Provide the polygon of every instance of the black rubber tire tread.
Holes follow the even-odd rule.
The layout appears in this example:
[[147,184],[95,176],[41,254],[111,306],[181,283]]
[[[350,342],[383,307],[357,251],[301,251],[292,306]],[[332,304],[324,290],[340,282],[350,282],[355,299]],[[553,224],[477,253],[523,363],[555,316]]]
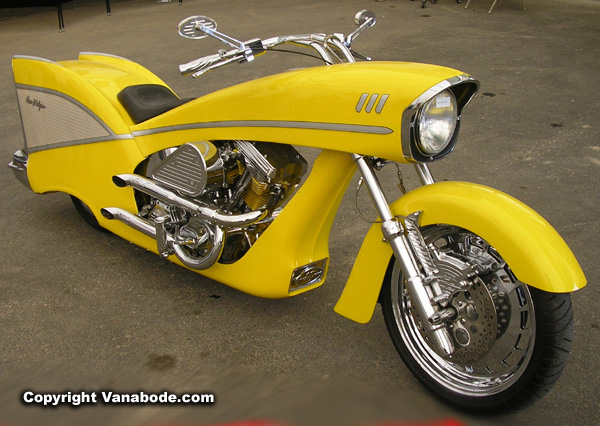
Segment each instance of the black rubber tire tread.
[[90,211],[88,207],[78,198],[71,195],[70,197],[72,201],[75,208],[82,218],[91,226],[96,229],[105,232],[109,232],[99,224],[96,218]]
[[452,407],[467,410],[471,413],[497,413],[515,410],[532,404],[548,393],[560,376],[566,365],[573,337],[573,309],[570,294],[562,294],[548,293],[528,286],[536,314],[536,335],[533,353],[529,363],[522,375],[513,386],[498,394],[484,397],[465,396],[446,389],[423,371],[404,344],[397,328],[391,303],[391,269],[394,260],[392,259],[380,298],[385,322],[391,338],[400,356],[417,379],[446,402],[450,403]]
[[530,287],[529,289],[533,299],[537,317],[536,346],[530,365],[537,364],[529,383],[515,400],[512,409],[532,404],[547,394],[560,377],[566,365],[571,347],[573,336],[574,321],[573,308],[570,294],[561,294],[549,293]]

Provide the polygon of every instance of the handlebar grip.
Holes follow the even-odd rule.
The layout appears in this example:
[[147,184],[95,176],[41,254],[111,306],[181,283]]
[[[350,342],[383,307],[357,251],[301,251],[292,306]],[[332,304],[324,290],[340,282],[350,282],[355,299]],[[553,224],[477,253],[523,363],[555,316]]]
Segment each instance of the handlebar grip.
[[223,60],[222,56],[218,54],[214,54],[212,55],[206,56],[181,65],[179,66],[180,74],[185,75],[201,70],[209,68],[213,66],[219,62]]

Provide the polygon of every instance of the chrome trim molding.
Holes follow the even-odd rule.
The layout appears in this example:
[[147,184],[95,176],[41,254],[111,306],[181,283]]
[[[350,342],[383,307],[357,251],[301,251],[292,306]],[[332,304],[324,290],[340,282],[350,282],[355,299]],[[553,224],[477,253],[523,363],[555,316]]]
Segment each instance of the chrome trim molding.
[[185,124],[181,125],[169,126],[131,132],[134,137],[150,135],[174,131],[187,130],[216,128],[237,127],[262,128],[266,127],[315,130],[324,130],[381,135],[385,135],[393,133],[392,129],[386,127],[336,123],[314,122],[290,121],[266,120],[238,120],[234,121],[223,121]]
[[325,274],[327,262],[327,258],[296,268],[292,273],[289,290],[289,294],[300,289],[319,282],[323,280]]
[[[475,79],[468,75],[463,74],[440,82],[428,89],[415,99],[404,111],[402,117],[401,140],[403,154],[406,159],[412,162],[426,162],[443,157],[452,151],[454,147],[460,126],[461,114],[463,109],[470,101],[478,90],[479,82]],[[440,92],[447,89],[451,90],[455,96],[458,106],[458,116],[454,139],[443,152],[434,156],[427,156],[419,152],[414,139],[414,129],[415,121],[419,111],[424,104]]]
[[13,170],[15,176],[23,185],[29,189],[31,188],[28,178],[27,171],[28,158],[28,154],[22,150],[17,150],[13,156],[13,159],[11,163],[9,163],[8,167]]
[[28,152],[36,152],[53,149],[94,143],[107,142],[121,140],[133,139],[133,136],[130,134],[123,134],[121,135],[114,135],[110,137],[103,137],[83,139],[64,142],[53,144],[45,145],[41,147],[28,147]]

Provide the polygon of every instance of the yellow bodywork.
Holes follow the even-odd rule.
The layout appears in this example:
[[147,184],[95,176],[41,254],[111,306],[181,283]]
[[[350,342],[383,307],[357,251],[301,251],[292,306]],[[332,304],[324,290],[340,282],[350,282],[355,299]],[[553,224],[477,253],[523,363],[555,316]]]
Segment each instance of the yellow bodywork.
[[[585,276],[569,247],[549,223],[525,204],[499,191],[476,184],[460,182],[442,182],[425,186],[410,192],[391,205],[394,215],[404,216],[421,210],[420,226],[447,224],[458,226],[473,232],[483,238],[500,253],[520,281],[545,291],[558,293],[575,291],[586,285]],[[370,229],[363,243],[344,291],[335,308],[337,313],[365,324],[371,318],[392,253],[390,246],[382,240],[380,225],[375,223]]]
[[[133,127],[132,131],[145,155],[192,137],[209,140],[239,139],[259,141],[267,141],[355,153],[361,153],[406,163],[401,146],[401,124],[402,114],[408,105],[426,90],[444,80],[463,73],[452,69],[412,63],[371,63],[344,64],[293,71],[251,81],[215,92]],[[356,110],[361,96],[365,94],[390,94],[380,113]],[[343,130],[322,130],[339,124]]]
[[[242,259],[232,264],[217,264],[199,273],[245,292],[262,297],[285,297],[303,292],[322,284],[324,280],[294,291],[290,291],[290,277],[296,268],[328,258],[328,237],[335,214],[356,166],[347,153],[365,154],[405,162],[401,146],[401,121],[403,111],[423,92],[442,81],[463,74],[450,68],[408,63],[356,63],[314,68],[280,74],[244,83],[204,96],[142,123],[135,125],[115,96],[127,86],[138,84],[166,84],[145,68],[125,59],[107,55],[86,53],[74,61],[52,62],[38,58],[14,57],[13,67],[22,116],[24,108],[37,107],[38,111],[27,110],[28,117],[44,114],[39,101],[26,98],[38,92],[41,98],[75,105],[91,117],[91,124],[107,136],[70,140],[61,131],[79,125],[68,116],[62,117],[55,127],[52,142],[44,145],[38,131],[35,147],[29,146],[28,177],[31,188],[38,193],[58,191],[73,195],[89,206],[102,226],[127,240],[157,253],[155,240],[117,221],[104,219],[99,211],[106,207],[116,207],[137,213],[133,188],[118,188],[112,181],[113,175],[133,173],[149,155],[166,148],[201,140],[246,140],[285,143],[323,149],[307,180],[279,215]],[[550,291],[568,291],[583,285],[584,279],[571,253],[551,227],[524,206],[494,191],[464,184],[438,184],[413,191],[394,204],[394,211],[400,215],[423,209],[422,224],[449,223],[471,229],[496,246],[522,280]],[[391,254],[388,246],[381,242],[381,232],[376,226],[369,231],[345,291],[336,309],[344,315],[361,322],[370,319]],[[357,108],[363,95],[389,95],[379,111]],[[29,131],[24,119],[26,145]]]

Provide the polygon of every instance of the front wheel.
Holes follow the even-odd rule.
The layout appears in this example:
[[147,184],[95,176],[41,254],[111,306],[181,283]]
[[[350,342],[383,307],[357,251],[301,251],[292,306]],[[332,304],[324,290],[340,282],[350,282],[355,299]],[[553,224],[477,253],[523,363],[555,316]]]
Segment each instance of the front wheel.
[[[540,398],[553,386],[566,364],[573,334],[573,312],[570,294],[551,294],[528,286],[518,280],[496,250],[480,237],[464,229],[447,225],[432,225],[421,230],[427,244],[436,247],[436,268],[439,272],[437,281],[442,292],[450,294],[446,307],[453,308],[456,315],[445,323],[453,342],[456,351],[449,357],[440,356],[416,311],[412,309],[404,278],[397,262],[393,260],[382,293],[381,302],[386,325],[397,350],[408,367],[419,380],[443,399],[457,407],[480,411],[495,411],[530,404]],[[468,276],[469,286],[466,290],[458,285]]]

